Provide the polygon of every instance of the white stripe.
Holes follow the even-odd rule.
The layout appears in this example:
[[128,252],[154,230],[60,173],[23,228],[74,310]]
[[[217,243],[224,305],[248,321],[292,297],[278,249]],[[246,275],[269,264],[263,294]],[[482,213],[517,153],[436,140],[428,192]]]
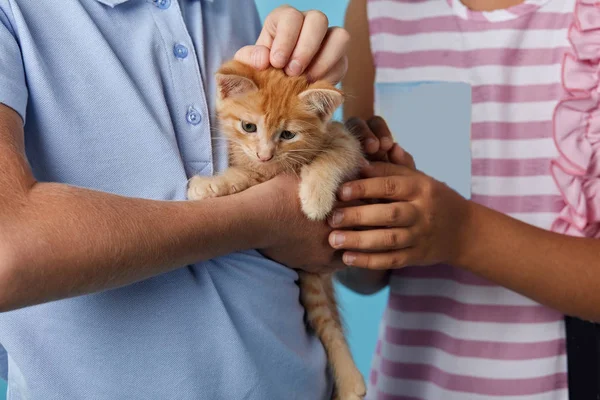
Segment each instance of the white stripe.
[[572,13],[574,10],[576,0],[551,0],[541,8],[538,12],[546,13],[547,12]]
[[439,296],[451,299],[460,302],[470,304],[490,305],[527,306],[538,305],[538,303],[521,295],[500,286],[484,286],[468,285],[445,279],[428,279],[404,277],[394,283],[394,292],[401,295],[420,296]]
[[472,141],[472,155],[473,159],[522,159],[545,158],[554,158],[558,156],[558,151],[552,137],[547,138],[514,140],[490,139],[480,139]]
[[548,101],[546,102],[508,103],[489,102],[473,104],[472,110],[472,123],[483,122],[524,122],[547,121],[552,119],[553,111],[558,101]]
[[368,2],[368,15],[370,19],[375,18],[383,17],[400,19],[405,21],[412,20],[419,20],[427,18],[446,16],[453,16],[452,10],[445,4],[445,0],[408,3],[404,2],[401,3],[391,0],[386,1]]
[[472,181],[472,193],[477,195],[498,196],[525,196],[548,195],[559,195],[560,193],[552,177],[548,176],[505,177],[484,176],[473,176]]
[[[372,34],[372,52],[383,51],[397,53],[404,53],[416,51],[441,50],[451,50],[468,51],[484,49],[555,49],[557,40],[549,40],[547,31],[539,30],[532,30],[528,35],[523,35],[523,31],[515,30],[491,30],[482,32],[441,32],[416,34],[409,37],[386,33]],[[564,45],[568,47],[567,36],[567,29],[551,32],[564,39]]]
[[[376,82],[381,83],[433,81],[464,82],[474,85],[516,85],[555,84],[560,76],[560,64],[555,65],[510,67],[495,65],[480,66],[466,69],[442,66],[429,66],[405,68],[377,68]],[[474,77],[472,83],[469,77]]]
[[512,217],[526,223],[546,230],[550,230],[552,225],[557,217],[557,213],[513,213],[508,215]]
[[560,193],[552,177],[548,176],[505,177],[482,176],[472,176],[472,194],[492,196],[517,196],[540,195],[559,195]]
[[388,307],[386,311],[385,319],[388,325],[395,328],[439,331],[456,338],[467,340],[494,341],[503,342],[528,343],[555,340],[564,338],[564,320],[554,322],[525,324],[521,323],[501,323],[477,322],[457,320],[446,315],[438,314],[404,312],[393,310]]
[[544,358],[525,360],[502,360],[455,356],[440,349],[397,345],[383,341],[382,352],[386,360],[394,362],[432,365],[448,373],[484,378],[507,379],[519,379],[540,377],[567,371],[566,355],[561,355]]
[[[447,4],[446,0],[442,0],[421,2],[398,2],[391,0],[385,1],[368,2],[368,15],[370,19],[382,17],[389,18],[397,18],[398,20],[409,21],[420,20],[426,18],[449,16],[455,15]],[[574,5],[574,0],[552,0],[538,11],[538,13],[569,13],[573,11]],[[458,4],[458,0],[453,0],[453,7],[458,15],[464,18],[466,17],[466,8],[462,4]],[[506,15],[506,11],[503,13],[498,13],[498,18],[502,18],[500,14]],[[494,16],[493,20],[498,19]]]
[[494,22],[499,22],[511,20],[515,18],[514,14],[513,14],[506,10],[502,9],[498,10],[496,10],[492,12],[484,12],[482,13],[485,18],[489,21]]
[[[377,388],[388,389],[383,391],[388,394],[409,396],[422,399],[449,400],[549,400],[568,400],[568,389],[563,389],[534,395],[516,396],[491,396],[453,391],[444,389],[432,383],[428,382],[400,379],[385,376],[380,373],[378,379]],[[367,396],[367,400],[373,400],[377,398],[376,390],[372,390]]]

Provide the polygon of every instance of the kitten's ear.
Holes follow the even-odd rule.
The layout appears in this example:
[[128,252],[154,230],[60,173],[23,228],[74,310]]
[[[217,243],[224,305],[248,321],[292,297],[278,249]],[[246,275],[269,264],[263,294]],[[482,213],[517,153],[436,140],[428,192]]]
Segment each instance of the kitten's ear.
[[299,98],[313,111],[318,114],[322,121],[329,121],[332,117],[336,109],[343,103],[344,99],[343,93],[335,89],[309,89],[299,94]]
[[217,73],[216,76],[216,80],[218,88],[218,94],[220,99],[225,99],[230,97],[249,93],[254,91],[258,91],[258,88],[253,81],[245,77],[237,75]]

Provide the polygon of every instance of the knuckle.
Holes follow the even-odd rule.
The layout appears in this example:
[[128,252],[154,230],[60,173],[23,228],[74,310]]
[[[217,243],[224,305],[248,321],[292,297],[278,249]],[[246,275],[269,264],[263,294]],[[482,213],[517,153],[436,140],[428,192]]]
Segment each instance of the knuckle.
[[396,180],[392,177],[386,177],[384,181],[384,195],[388,197],[394,196],[396,193],[397,189],[397,185]]
[[282,11],[282,16],[285,18],[290,20],[301,21],[304,19],[304,15],[298,10],[297,9],[290,6],[285,7],[285,5]]
[[389,231],[385,234],[384,239],[384,246],[388,248],[392,248],[396,247],[399,243],[400,239],[398,233],[394,231]]
[[433,197],[436,189],[436,185],[434,180],[430,178],[426,177],[426,178],[422,179],[421,185],[421,192],[424,197],[429,198]]
[[406,257],[399,254],[394,254],[391,258],[390,263],[390,267],[400,267],[405,265],[406,261]]
[[390,208],[388,219],[392,224],[398,224],[401,220],[403,214],[398,204],[394,203]]
[[347,237],[347,242],[351,247],[355,248],[360,249],[363,243],[363,242],[362,238],[360,234],[354,235],[356,234],[348,234]]
[[321,25],[323,25],[327,27],[329,24],[329,20],[326,14],[318,10],[311,10],[307,12],[306,17],[307,18],[313,19]]
[[340,43],[347,44],[350,40],[350,34],[346,29],[339,27],[331,27],[330,30],[330,36]]
[[366,191],[365,187],[363,183],[355,183],[352,187],[352,193],[356,193],[357,196],[362,196],[364,195]]
[[358,210],[354,210],[348,214],[348,222],[353,223],[361,224],[363,219],[363,212],[357,209]]

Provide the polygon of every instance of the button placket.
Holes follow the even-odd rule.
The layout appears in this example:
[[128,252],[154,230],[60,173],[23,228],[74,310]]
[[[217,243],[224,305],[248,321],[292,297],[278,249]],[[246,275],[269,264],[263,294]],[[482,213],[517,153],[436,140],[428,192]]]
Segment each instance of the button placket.
[[169,8],[170,8],[172,0],[151,0],[152,5],[153,4],[160,9],[165,10]]
[[170,44],[168,59],[173,90],[168,99],[171,111],[175,117],[173,121],[179,150],[187,172],[190,176],[201,171],[205,174],[211,174],[213,170],[212,140],[210,133],[210,119],[204,86],[200,72],[200,66],[192,40],[181,12],[179,3],[169,0],[171,9],[167,14],[158,7],[161,0],[150,1],[157,6],[155,13],[155,21],[163,41]]

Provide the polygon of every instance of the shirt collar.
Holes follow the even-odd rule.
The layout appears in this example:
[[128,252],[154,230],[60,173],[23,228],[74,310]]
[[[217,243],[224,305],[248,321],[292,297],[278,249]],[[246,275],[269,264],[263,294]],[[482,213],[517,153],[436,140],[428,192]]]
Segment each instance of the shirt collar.
[[[110,7],[114,7],[121,4],[126,2],[130,0],[97,0],[97,1]],[[215,0],[205,0],[212,3]]]

